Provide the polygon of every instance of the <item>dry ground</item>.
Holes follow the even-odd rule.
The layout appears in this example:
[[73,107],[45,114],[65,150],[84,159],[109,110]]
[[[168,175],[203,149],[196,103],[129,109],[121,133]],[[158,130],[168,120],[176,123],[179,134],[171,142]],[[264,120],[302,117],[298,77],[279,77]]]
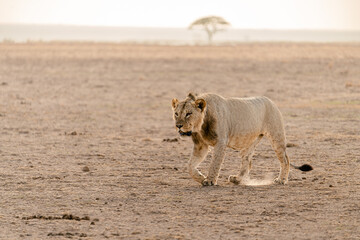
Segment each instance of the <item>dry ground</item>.
[[[359,180],[360,158],[360,44],[328,44],[256,43],[231,46],[163,46],[75,43],[29,43],[25,44],[0,44],[0,239],[102,239],[106,238],[119,239],[360,239],[360,184]],[[287,151],[294,164],[310,163],[315,169],[307,174],[292,169],[288,185],[236,186],[226,181],[228,175],[237,173],[240,162],[237,151],[228,150],[217,187],[201,187],[189,177],[186,168],[192,145],[189,139],[167,142],[162,140],[178,137],[173,125],[170,103],[173,96],[182,99],[189,90],[201,92],[213,92],[226,96],[245,96],[266,95],[276,102],[284,115],[288,141],[294,145]],[[279,164],[266,138],[258,147],[253,162],[252,179],[272,178],[278,173]],[[205,173],[212,154],[200,167]]]

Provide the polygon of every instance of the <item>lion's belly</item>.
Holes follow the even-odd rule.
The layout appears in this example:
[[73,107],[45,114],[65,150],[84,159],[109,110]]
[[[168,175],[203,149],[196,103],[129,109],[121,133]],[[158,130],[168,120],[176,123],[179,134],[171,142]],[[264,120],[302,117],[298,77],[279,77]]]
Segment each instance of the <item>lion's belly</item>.
[[232,99],[230,103],[229,107],[231,114],[231,119],[228,130],[228,147],[239,150],[249,148],[259,136],[259,135],[264,134],[265,128],[264,122],[266,110],[265,98],[259,97],[260,98],[238,99]]
[[258,137],[259,137],[260,133],[251,133],[253,134],[242,135],[238,135],[230,137],[229,141],[227,146],[231,148],[239,150],[244,149],[246,149],[250,147]]

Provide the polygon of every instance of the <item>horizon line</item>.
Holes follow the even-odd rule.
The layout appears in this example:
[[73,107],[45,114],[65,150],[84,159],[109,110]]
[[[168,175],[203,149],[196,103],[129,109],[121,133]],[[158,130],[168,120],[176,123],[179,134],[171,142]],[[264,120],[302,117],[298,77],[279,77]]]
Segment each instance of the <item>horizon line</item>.
[[[90,25],[76,24],[54,23],[30,23],[8,22],[0,22],[0,26],[3,25],[11,25],[34,26],[51,26],[74,27],[82,27],[89,28],[87,27],[109,28],[139,28],[160,29],[185,29],[189,28],[187,27],[154,26],[135,26],[113,25]],[[360,29],[350,29],[328,28],[324,28],[320,29],[314,28],[247,28],[231,27],[231,26],[226,29],[239,30],[246,30],[269,31],[325,31],[348,32],[359,32],[360,30]]]

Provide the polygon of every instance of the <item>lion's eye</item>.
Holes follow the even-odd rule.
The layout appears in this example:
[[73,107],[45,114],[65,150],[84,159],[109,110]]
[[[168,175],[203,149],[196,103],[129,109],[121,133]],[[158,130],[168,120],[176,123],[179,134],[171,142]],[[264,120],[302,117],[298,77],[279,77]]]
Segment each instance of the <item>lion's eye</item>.
[[186,114],[186,117],[188,117],[193,113],[190,112]]
[[178,115],[177,111],[175,114],[176,118]]

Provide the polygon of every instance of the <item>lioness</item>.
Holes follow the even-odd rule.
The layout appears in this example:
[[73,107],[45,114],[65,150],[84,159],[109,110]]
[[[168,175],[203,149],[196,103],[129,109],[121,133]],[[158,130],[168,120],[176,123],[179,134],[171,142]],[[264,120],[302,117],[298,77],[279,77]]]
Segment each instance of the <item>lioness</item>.
[[[228,180],[233,183],[238,184],[247,177],[251,168],[251,159],[253,151],[263,136],[266,136],[271,142],[273,148],[280,162],[280,172],[278,177],[274,181],[281,184],[286,184],[288,180],[290,161],[286,153],[286,141],[283,121],[282,116],[278,108],[271,100],[266,97],[238,98],[227,98],[214,94],[207,93],[198,95],[189,93],[185,100],[180,101],[176,98],[172,99],[172,106],[176,128],[181,136],[191,136],[194,144],[192,155],[189,161],[188,167],[191,177],[198,182],[205,186],[216,185],[219,171],[225,155],[225,151],[226,147],[240,150],[242,161],[239,174],[229,176]],[[196,168],[205,158],[209,150],[209,146],[214,146],[214,157],[211,163],[208,176],[205,176]],[[312,169],[310,165],[304,165],[299,167],[291,166],[304,171],[308,171]]]

